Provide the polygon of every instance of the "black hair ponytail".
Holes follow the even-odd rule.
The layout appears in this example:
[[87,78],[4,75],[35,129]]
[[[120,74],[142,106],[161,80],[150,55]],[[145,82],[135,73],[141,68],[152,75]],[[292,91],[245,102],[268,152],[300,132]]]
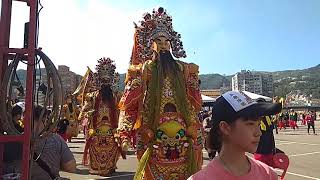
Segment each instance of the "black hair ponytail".
[[222,145],[222,139],[219,126],[219,121],[215,121],[213,120],[212,124],[212,128],[210,129],[209,134],[207,138],[207,147],[212,150],[214,150],[220,152]]

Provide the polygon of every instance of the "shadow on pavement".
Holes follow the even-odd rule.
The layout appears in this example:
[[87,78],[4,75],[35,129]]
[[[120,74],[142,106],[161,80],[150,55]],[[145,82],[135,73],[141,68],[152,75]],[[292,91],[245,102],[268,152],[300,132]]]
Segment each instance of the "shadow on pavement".
[[134,172],[116,172],[112,174],[112,176],[101,178],[98,179],[101,180],[105,180],[110,179],[119,180],[117,179],[121,180],[119,179],[124,180],[132,180],[134,176]]
[[73,137],[72,139],[82,140],[86,139],[83,137]]
[[73,154],[83,154],[85,152],[76,152],[72,151]]
[[135,151],[133,150],[128,150],[127,153],[127,155],[135,155]]
[[[134,175],[134,172],[116,172],[114,173],[110,176],[98,178],[94,178],[97,179],[101,180],[108,179],[119,179],[124,180],[131,179],[129,180],[133,179]],[[90,175],[88,169],[77,169],[77,171],[73,174],[84,175]]]
[[71,149],[74,148],[72,149],[76,148],[80,148],[80,146],[69,146],[69,149]]
[[77,141],[72,141],[67,143],[85,143],[85,141],[81,140],[83,141],[79,140]]
[[89,170],[87,169],[77,169],[75,173],[75,174],[88,175],[89,175]]

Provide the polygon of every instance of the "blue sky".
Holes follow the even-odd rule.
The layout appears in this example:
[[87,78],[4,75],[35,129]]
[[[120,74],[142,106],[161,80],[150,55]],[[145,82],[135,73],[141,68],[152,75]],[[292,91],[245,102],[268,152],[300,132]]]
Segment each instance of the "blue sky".
[[[214,73],[227,74],[232,74],[243,69],[266,71],[272,71],[292,69],[302,69],[314,66],[320,63],[320,0],[225,0],[199,1],[191,0],[187,1],[179,0],[140,1],[132,0],[112,0],[104,1],[94,0],[105,6],[106,11],[115,10],[114,16],[100,14],[105,18],[95,25],[106,22],[105,26],[112,30],[117,31],[117,27],[124,29],[121,33],[126,37],[119,35],[122,46],[125,49],[123,53],[115,53],[115,51],[106,52],[126,63],[118,63],[120,67],[120,72],[124,72],[126,68],[121,68],[129,61],[132,44],[133,25],[130,23],[137,20],[145,10],[151,11],[155,6],[162,6],[167,9],[168,13],[173,16],[173,26],[182,36],[182,40],[188,57],[182,61],[193,62],[199,65],[201,74]],[[92,0],[76,0],[73,4],[69,3],[78,14],[82,14],[82,18],[86,18],[92,21],[89,10],[91,6]],[[82,72],[85,69],[76,67],[74,63],[70,63],[71,70]],[[40,36],[40,44],[44,45],[49,43],[53,43],[54,40],[41,40]],[[60,10],[52,10],[52,17],[62,11],[60,6]],[[52,52],[48,46],[49,55],[56,56],[59,51]],[[42,13],[46,13],[46,8],[55,6],[48,3],[44,8]],[[97,34],[101,37],[106,36],[106,41],[108,41],[109,30],[107,34]],[[43,34],[50,34],[45,30],[41,30],[40,24],[40,32],[46,31]],[[108,24],[110,19],[114,20],[112,24]],[[69,21],[68,25],[73,26],[72,22]],[[118,40],[110,37],[113,42]],[[72,53],[76,53],[77,47]],[[96,64],[93,60],[90,64]],[[86,38],[91,38],[88,34]],[[94,47],[94,42],[90,45]],[[75,18],[81,18],[76,15]],[[46,15],[42,20],[46,19]],[[124,25],[124,21],[128,26]],[[89,18],[84,16],[89,15]],[[121,18],[117,19],[119,15]]]
[[231,74],[242,69],[248,69],[270,71],[289,69],[299,69],[314,66],[320,63],[320,0],[250,0],[221,0],[219,1],[160,1],[156,2],[144,1],[139,1],[134,4],[130,1],[119,3],[119,7],[127,9],[151,8],[158,5],[164,6],[173,17],[173,23],[176,30],[182,34],[182,39],[188,54],[187,61],[198,63],[202,73],[214,73]]

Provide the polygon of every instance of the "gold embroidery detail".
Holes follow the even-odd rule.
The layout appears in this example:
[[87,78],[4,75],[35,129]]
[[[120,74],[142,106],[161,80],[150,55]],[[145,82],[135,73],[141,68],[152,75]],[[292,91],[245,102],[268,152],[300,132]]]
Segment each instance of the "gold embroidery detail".
[[[167,76],[164,80],[163,84],[163,88],[161,93],[161,97],[160,114],[161,114],[165,112],[164,109],[166,104],[170,103],[174,105],[177,109],[177,106],[175,100],[175,92],[173,91],[172,82],[170,78],[168,77]],[[178,112],[178,109],[177,110]]]

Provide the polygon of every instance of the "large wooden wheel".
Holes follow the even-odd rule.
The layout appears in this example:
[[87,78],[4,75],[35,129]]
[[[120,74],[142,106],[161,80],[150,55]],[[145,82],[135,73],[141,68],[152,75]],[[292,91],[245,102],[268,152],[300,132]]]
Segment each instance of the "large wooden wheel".
[[[49,100],[52,100],[52,111],[48,119],[42,119],[45,111],[41,112],[40,119],[44,120],[45,128],[40,134],[41,135],[47,132],[51,132],[56,126],[60,117],[60,111],[63,101],[63,93],[61,81],[57,69],[47,55],[43,53],[39,48],[35,52],[37,59],[36,63],[33,65],[35,66],[42,61],[46,70],[47,78],[48,89],[52,88],[52,90],[47,90],[45,94],[45,98],[43,106],[47,107]],[[19,62],[23,62],[23,55],[16,54],[6,70],[0,88],[0,120],[3,130],[9,135],[16,135],[20,134],[16,129],[13,124],[11,115],[12,107],[10,103],[12,99],[12,87],[16,72]],[[34,100],[38,92],[34,86],[33,91]],[[36,74],[35,72],[33,78],[35,78]],[[38,103],[33,100],[36,105]],[[33,123],[33,121],[30,122]]]

